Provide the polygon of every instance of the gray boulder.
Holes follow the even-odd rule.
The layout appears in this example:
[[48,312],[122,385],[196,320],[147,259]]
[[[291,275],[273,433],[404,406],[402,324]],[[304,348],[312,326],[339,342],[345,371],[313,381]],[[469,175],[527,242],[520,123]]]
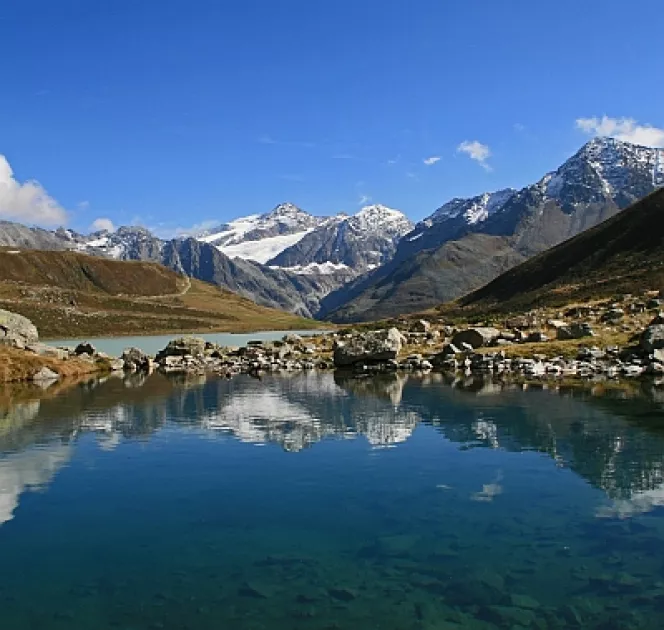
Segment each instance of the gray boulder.
[[65,349],[53,347],[43,343],[36,343],[34,344],[29,344],[25,346],[25,350],[41,356],[55,358],[61,360],[67,360],[69,357],[69,352]]
[[148,355],[139,348],[132,347],[124,350],[122,357],[125,371],[150,371],[150,359]]
[[14,347],[24,349],[26,345],[35,344],[38,342],[38,331],[34,324],[27,318],[21,315],[5,310],[0,309],[0,344]]
[[642,335],[641,340],[641,347],[648,352],[652,352],[655,350],[664,348],[664,324],[655,324],[649,326]]
[[42,367],[39,371],[32,375],[31,380],[35,382],[53,381],[59,379],[59,374],[55,372],[47,367]]
[[336,367],[349,367],[359,363],[369,363],[386,362],[396,358],[402,347],[403,336],[395,327],[387,330],[380,330],[357,334],[349,339],[336,341],[334,348],[334,363]]
[[577,339],[594,336],[594,333],[591,327],[588,323],[570,323],[572,324],[556,327],[556,336],[558,340],[566,340]]
[[464,343],[470,345],[474,349],[490,345],[495,340],[501,335],[498,329],[490,327],[475,327],[469,329],[457,332],[452,338],[451,343],[455,346],[462,347]]
[[157,361],[160,362],[166,357],[171,356],[189,356],[199,357],[205,355],[206,343],[204,339],[191,336],[186,336],[174,339],[169,342],[166,347],[159,352],[156,357]]

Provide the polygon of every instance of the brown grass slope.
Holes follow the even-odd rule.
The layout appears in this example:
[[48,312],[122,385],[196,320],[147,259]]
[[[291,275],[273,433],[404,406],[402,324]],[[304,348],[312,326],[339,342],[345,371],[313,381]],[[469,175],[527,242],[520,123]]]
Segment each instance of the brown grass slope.
[[176,293],[183,285],[185,279],[173,272],[157,264],[130,261],[126,262],[92,257],[88,255],[71,252],[66,252],[31,250],[21,250],[17,253],[13,250],[0,250],[0,282],[20,282],[33,285],[55,286],[71,290],[90,291],[99,291],[114,295],[122,294],[136,296],[159,295]]
[[658,190],[605,222],[511,269],[483,287],[460,299],[457,304],[467,307],[490,307],[505,311],[516,311],[539,306],[551,306],[612,296],[618,293],[634,293],[647,290],[664,288],[664,190]]
[[57,338],[205,332],[247,332],[259,330],[320,328],[321,324],[282,311],[260,306],[247,299],[209,284],[182,276],[157,264],[140,262],[110,260],[69,252],[20,250],[19,254],[0,249],[0,307],[26,316],[34,322],[43,338]]

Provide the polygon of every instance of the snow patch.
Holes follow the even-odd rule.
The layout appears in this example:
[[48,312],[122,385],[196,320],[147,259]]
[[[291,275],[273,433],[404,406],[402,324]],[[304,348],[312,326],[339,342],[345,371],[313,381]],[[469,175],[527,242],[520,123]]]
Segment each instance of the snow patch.
[[313,230],[309,229],[291,234],[273,236],[254,241],[246,241],[239,243],[225,246],[217,245],[218,249],[228,256],[251,260],[262,264],[266,263],[286,249],[296,244],[305,236]]

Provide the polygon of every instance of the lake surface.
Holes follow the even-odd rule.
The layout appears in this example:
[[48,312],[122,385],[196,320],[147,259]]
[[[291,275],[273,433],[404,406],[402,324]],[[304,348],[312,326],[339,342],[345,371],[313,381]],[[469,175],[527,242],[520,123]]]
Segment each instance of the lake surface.
[[[75,347],[81,342],[91,342],[97,350],[112,356],[120,356],[125,349],[131,347],[137,347],[152,356],[164,348],[170,340],[183,335],[174,333],[169,335],[135,336],[52,340],[44,341],[48,345],[56,347]],[[285,334],[298,334],[302,336],[309,336],[323,331],[306,330],[302,331],[294,331],[263,331],[252,333],[194,333],[192,335],[223,346],[241,346],[246,345],[248,341],[253,340],[272,341],[281,339]]]
[[414,630],[520,628],[656,629],[664,625],[664,390],[652,387],[627,391],[525,389],[475,381],[450,381],[439,375],[356,379],[317,372],[251,379],[168,378],[161,376],[117,378],[46,390],[0,390],[0,628],[13,630],[64,629],[220,629]]

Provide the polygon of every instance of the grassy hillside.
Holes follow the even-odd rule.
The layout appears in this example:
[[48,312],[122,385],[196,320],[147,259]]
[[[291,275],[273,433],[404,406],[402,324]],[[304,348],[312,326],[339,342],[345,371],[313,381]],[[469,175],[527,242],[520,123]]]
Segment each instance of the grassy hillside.
[[506,311],[517,311],[539,306],[552,306],[610,297],[619,293],[639,293],[644,291],[664,289],[664,190],[659,190],[605,222],[511,269],[480,289],[471,293],[458,301],[458,305],[478,309],[492,309]]
[[203,282],[189,279],[154,263],[114,261],[70,252],[20,250],[17,254],[5,249],[0,251],[0,307],[28,316],[39,329],[42,338],[153,334],[177,332],[247,332],[257,330],[319,328],[322,324],[277,310],[259,306],[247,299]]

